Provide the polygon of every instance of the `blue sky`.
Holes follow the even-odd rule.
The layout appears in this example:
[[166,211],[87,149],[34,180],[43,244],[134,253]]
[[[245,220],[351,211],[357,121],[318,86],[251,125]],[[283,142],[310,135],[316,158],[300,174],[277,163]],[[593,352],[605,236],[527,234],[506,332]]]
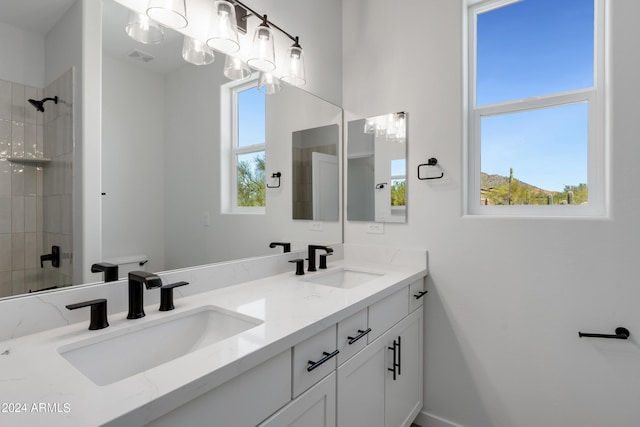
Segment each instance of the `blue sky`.
[[265,143],[265,124],[266,116],[265,111],[266,107],[265,94],[261,92],[256,88],[252,88],[238,93],[238,104],[239,108],[238,115],[239,130],[238,141],[239,147],[243,147],[256,144],[261,144]]
[[[593,0],[525,0],[478,15],[477,105],[484,105],[592,87],[593,83]],[[587,112],[586,103],[525,113],[519,113],[483,118],[482,125],[481,171],[491,174],[509,175],[509,168],[513,166],[515,178],[544,189],[562,191],[565,185],[576,185],[587,182]]]

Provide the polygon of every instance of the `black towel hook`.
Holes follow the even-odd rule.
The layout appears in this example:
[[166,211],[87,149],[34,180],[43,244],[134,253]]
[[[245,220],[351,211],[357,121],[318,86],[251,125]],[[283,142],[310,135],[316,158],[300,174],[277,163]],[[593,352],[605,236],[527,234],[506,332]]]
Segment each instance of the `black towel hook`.
[[427,163],[419,164],[417,170],[417,175],[419,180],[431,180],[440,179],[444,177],[444,172],[441,171],[441,175],[440,176],[430,177],[421,177],[420,174],[420,168],[424,166],[430,166],[434,167],[438,165],[438,160],[434,157],[428,159]]

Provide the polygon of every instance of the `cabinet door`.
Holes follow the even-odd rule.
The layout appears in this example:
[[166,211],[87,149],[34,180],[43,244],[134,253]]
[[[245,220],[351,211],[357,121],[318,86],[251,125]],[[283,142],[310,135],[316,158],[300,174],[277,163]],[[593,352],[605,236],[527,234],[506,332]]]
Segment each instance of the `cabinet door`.
[[[393,372],[386,370],[385,387],[385,426],[390,427],[409,427],[421,409],[423,404],[422,394],[423,374],[422,356],[423,352],[423,329],[422,310],[416,310],[388,332],[386,342],[389,347],[394,347],[394,340],[396,344],[395,358],[397,362],[395,380]],[[392,369],[394,364],[394,351],[387,351],[387,368]]]
[[385,387],[386,354],[387,349],[386,340],[379,339],[368,346],[359,353],[339,367],[337,380],[338,384],[337,423],[339,427],[384,427]]
[[333,373],[325,378],[261,424],[257,427],[336,427],[336,375]]

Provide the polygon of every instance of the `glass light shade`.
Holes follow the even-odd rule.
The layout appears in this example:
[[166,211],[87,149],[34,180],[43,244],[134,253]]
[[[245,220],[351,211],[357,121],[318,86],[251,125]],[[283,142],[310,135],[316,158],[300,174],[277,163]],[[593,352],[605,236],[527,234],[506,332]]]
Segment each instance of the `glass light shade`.
[[258,89],[262,92],[269,95],[274,94],[280,92],[281,88],[280,82],[278,78],[274,77],[273,75],[269,73],[261,72],[259,78],[258,85]]
[[267,73],[275,70],[274,36],[273,31],[269,27],[262,24],[256,28],[254,35],[252,49],[252,53],[250,58],[247,62],[249,66],[257,70]]
[[195,65],[206,65],[212,63],[214,60],[214,54],[210,47],[201,41],[187,36],[184,36],[182,55],[184,60]]
[[364,129],[364,133],[370,134],[374,134],[376,131],[376,122],[375,118],[367,118],[365,121]]
[[212,16],[210,24],[210,34],[207,43],[210,47],[224,53],[232,53],[237,52],[240,48],[237,29],[237,25],[235,9],[234,5],[227,1],[215,1],[214,3]]
[[283,82],[296,86],[301,86],[306,83],[304,63],[304,53],[302,49],[299,45],[295,44],[288,49],[288,69],[286,73],[282,78]]
[[224,75],[228,78],[232,80],[242,80],[248,78],[251,74],[251,70],[245,62],[238,58],[227,55],[225,61],[224,71]]
[[150,18],[169,28],[178,29],[185,28],[188,23],[186,16],[186,4],[185,0],[149,0],[146,12]]
[[150,19],[147,15],[133,11],[130,11],[128,23],[125,29],[128,36],[137,41],[146,44],[153,44],[160,43],[163,39],[164,34],[161,26],[156,22]]
[[401,113],[397,113],[396,118],[397,129],[396,140],[399,142],[405,142],[406,140],[406,116],[404,112],[399,112]]
[[389,140],[393,140],[396,138],[397,132],[397,128],[396,115],[394,114],[389,114],[387,117],[386,134],[386,138]]
[[386,136],[386,132],[387,116],[382,115],[384,116],[378,116],[375,118],[376,122],[376,128],[375,132],[376,136]]

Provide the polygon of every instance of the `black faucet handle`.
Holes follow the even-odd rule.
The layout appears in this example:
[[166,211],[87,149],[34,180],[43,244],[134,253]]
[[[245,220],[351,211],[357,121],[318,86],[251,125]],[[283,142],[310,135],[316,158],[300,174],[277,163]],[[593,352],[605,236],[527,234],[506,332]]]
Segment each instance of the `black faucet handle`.
[[271,242],[269,245],[270,248],[274,248],[277,246],[282,246],[283,248],[283,252],[286,253],[292,252],[291,251],[291,243],[283,242]]
[[295,263],[296,265],[296,275],[304,275],[304,259],[300,258],[296,259],[295,259],[288,261],[291,263]]
[[333,254],[329,252],[329,253],[319,255],[319,269],[327,269],[327,257],[332,255]]
[[181,281],[175,283],[169,284],[161,287],[160,292],[161,298],[159,311],[169,311],[174,309],[174,294],[173,292],[174,288],[187,285],[190,283],[185,281]]
[[94,263],[91,267],[91,272],[93,273],[104,272],[104,282],[110,282],[118,280],[118,273],[119,269],[118,265],[104,262],[100,263]]
[[90,323],[89,330],[97,330],[105,328],[109,326],[107,319],[107,299],[97,299],[68,305],[66,305],[66,309],[73,310],[85,307],[91,307],[90,316]]

